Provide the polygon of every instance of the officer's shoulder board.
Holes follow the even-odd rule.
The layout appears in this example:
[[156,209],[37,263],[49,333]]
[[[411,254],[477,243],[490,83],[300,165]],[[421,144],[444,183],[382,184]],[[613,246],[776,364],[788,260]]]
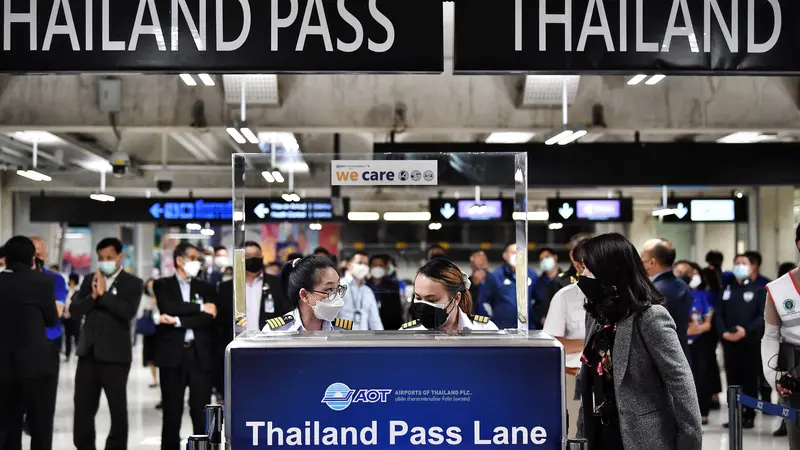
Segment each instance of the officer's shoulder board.
[[405,323],[401,326],[401,329],[406,329],[414,327],[420,325],[419,320],[412,320],[412,321]]
[[475,322],[487,324],[490,320],[488,317],[484,316],[476,315],[474,315],[469,318]]
[[340,328],[346,330],[352,330],[353,325],[353,321],[351,320],[344,319],[340,318],[336,318],[332,323],[334,327]]
[[277,329],[293,321],[294,321],[294,316],[290,314],[285,316],[269,319],[266,321],[267,325],[273,330]]

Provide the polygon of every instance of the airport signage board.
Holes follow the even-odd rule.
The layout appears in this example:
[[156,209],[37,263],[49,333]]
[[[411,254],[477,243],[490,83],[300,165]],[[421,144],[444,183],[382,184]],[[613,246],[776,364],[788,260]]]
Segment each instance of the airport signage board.
[[[78,223],[109,222],[206,223],[233,223],[233,201],[229,199],[213,198],[170,198],[166,199],[146,198],[118,198],[113,202],[100,202],[81,197],[31,197],[30,222],[57,222]],[[345,220],[349,207],[349,198],[342,199],[340,206],[329,198],[302,198],[297,201],[288,201],[282,198],[245,198],[245,222],[250,223],[293,221],[306,222],[339,221]]]
[[722,223],[726,222],[733,223],[743,223],[748,221],[748,201],[746,197],[741,198],[673,198],[668,200],[668,206],[673,209],[674,213],[663,217],[665,223],[684,223],[695,222]]
[[633,202],[631,198],[584,198],[580,199],[574,198],[552,198],[547,200],[549,218],[549,222],[573,223],[582,222],[620,222],[625,223],[633,221]]
[[438,161],[434,160],[331,160],[331,186],[434,186],[438,184]]
[[0,27],[3,44],[0,48],[0,72],[195,72],[218,73],[254,72],[259,73],[306,72],[443,72],[443,14],[441,2],[426,0],[18,0],[5,0]]
[[429,200],[429,210],[431,214],[431,222],[480,221],[492,220],[513,221],[514,204],[513,199],[481,199],[479,203],[472,199],[437,198]]
[[718,74],[722,72],[758,74],[800,73],[800,61],[794,49],[800,38],[800,28],[793,25],[800,17],[800,3],[795,0],[619,0],[613,1],[591,0],[541,1],[513,0],[493,0],[490,7],[484,0],[459,0],[455,5],[455,45],[454,68],[457,73],[519,72],[565,74],[592,73],[632,73],[668,74],[673,73]]

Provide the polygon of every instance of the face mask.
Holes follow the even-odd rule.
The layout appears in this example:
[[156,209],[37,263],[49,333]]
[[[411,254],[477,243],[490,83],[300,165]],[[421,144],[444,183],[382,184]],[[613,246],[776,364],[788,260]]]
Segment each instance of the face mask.
[[370,270],[368,266],[364,264],[353,264],[352,268],[349,272],[356,280],[361,280],[366,277]]
[[245,268],[247,272],[252,273],[256,273],[262,271],[264,266],[263,259],[260,257],[253,257],[251,258],[247,258],[245,262]]
[[387,275],[389,276],[393,276],[395,272],[395,268],[393,264],[390,264],[388,267]]
[[210,266],[213,263],[214,257],[210,255],[205,255],[204,258],[204,263],[206,266]]
[[110,276],[114,274],[117,270],[116,261],[102,261],[97,264],[100,272],[106,276]]
[[681,275],[676,277],[680,278],[683,281],[688,285],[691,281],[691,277],[689,275],[685,274]]
[[218,269],[222,269],[229,265],[229,262],[227,256],[216,256],[214,259],[214,264]]
[[690,288],[695,289],[697,289],[702,283],[702,279],[700,275],[696,274],[694,274],[692,278],[688,284]]
[[229,275],[227,275],[222,277],[222,281],[225,282],[232,280],[233,277]]
[[452,301],[446,305],[433,304],[429,302],[414,299],[412,302],[412,306],[411,311],[413,318],[419,320],[426,329],[435,330],[444,325],[448,319],[451,311],[446,310],[453,301]]
[[546,258],[540,261],[539,266],[542,271],[548,273],[554,269],[556,264],[555,259],[551,257],[546,257]]
[[384,268],[380,267],[373,267],[370,271],[370,276],[373,278],[379,279],[383,278],[386,274],[386,270]]
[[751,267],[746,264],[739,264],[734,266],[733,273],[737,280],[742,280],[746,279],[750,276],[751,272]]
[[584,306],[585,310],[601,324],[607,324],[616,323],[626,316],[626,311],[621,310],[618,296],[615,289],[610,290],[606,288],[596,279],[585,276],[580,276],[577,283],[579,288],[584,294],[587,300]]
[[200,261],[186,261],[183,268],[185,273],[191,278],[196,277],[200,271],[201,267]]
[[36,257],[34,263],[36,270],[41,271],[43,270],[45,265],[45,261],[44,260]]
[[314,314],[318,319],[331,322],[336,318],[344,304],[343,298],[337,296],[334,300],[329,300],[319,301],[314,305],[312,307]]

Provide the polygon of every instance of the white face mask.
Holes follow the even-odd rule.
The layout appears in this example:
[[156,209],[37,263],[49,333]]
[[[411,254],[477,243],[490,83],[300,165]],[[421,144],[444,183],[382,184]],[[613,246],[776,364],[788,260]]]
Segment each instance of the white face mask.
[[201,261],[186,261],[183,266],[184,271],[190,278],[194,278],[199,274],[201,267]]
[[369,267],[364,264],[353,264],[351,269],[349,272],[355,279],[360,280],[364,279],[368,275],[370,271]]
[[216,256],[214,259],[214,265],[219,269],[223,269],[229,265],[229,261],[227,257],[228,256]]
[[214,259],[213,256],[209,255],[205,255],[204,258],[204,262],[206,266],[210,266],[212,263]]
[[702,279],[699,274],[694,274],[691,280],[690,279],[689,287],[693,289],[695,289],[702,284]]
[[383,278],[386,274],[386,270],[384,268],[380,267],[374,267],[370,270],[370,274],[372,278],[375,278],[379,279]]
[[338,296],[333,300],[326,299],[322,301],[317,300],[316,304],[312,306],[313,313],[318,319],[331,322],[336,318],[344,304],[344,299]]
[[234,278],[231,276],[227,275],[222,277],[222,281],[225,282],[232,280]]
[[551,257],[547,257],[543,259],[539,262],[540,269],[544,272],[548,273],[554,269],[556,265],[555,259]]

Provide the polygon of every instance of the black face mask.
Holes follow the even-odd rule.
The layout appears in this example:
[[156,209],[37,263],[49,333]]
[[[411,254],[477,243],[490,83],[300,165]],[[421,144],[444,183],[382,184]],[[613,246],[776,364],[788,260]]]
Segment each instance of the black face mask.
[[429,330],[436,330],[445,324],[452,310],[448,311],[448,309],[453,302],[453,300],[444,308],[438,308],[432,305],[425,303],[419,303],[415,300],[412,300],[411,314],[414,319],[419,320],[424,327]]
[[39,271],[43,271],[45,265],[45,261],[44,260],[39,258],[35,258],[35,262],[34,260],[36,270]]
[[692,279],[693,278],[685,274],[683,276],[682,274],[679,278],[684,281],[687,285],[691,282]]
[[584,306],[585,310],[601,324],[610,324],[615,323],[627,316],[627,311],[622,310],[620,300],[615,287],[607,288],[596,279],[583,276],[579,276],[577,284],[586,297],[587,301]]
[[255,257],[251,258],[247,258],[245,261],[245,266],[246,272],[253,273],[261,272],[264,267],[263,259],[260,257]]

